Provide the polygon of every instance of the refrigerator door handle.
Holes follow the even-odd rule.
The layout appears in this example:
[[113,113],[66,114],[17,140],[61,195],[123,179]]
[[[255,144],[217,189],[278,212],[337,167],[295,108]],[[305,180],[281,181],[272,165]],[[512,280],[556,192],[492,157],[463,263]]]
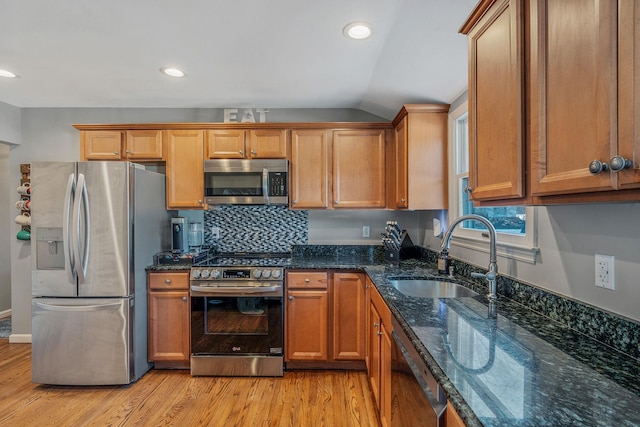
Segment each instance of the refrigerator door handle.
[[[84,283],[86,277],[89,254],[90,240],[90,217],[88,196],[84,174],[79,174],[74,200],[73,213],[72,221],[74,234],[72,241],[77,275],[79,284]],[[84,214],[83,221],[80,220],[81,202]],[[82,258],[80,254],[81,238],[82,236],[83,251]],[[82,235],[80,228],[83,223]]]
[[36,305],[44,310],[50,311],[67,312],[73,311],[76,312],[91,312],[95,311],[108,310],[118,309],[122,306],[120,302],[106,304],[86,305],[82,306],[62,305],[54,305],[38,302],[36,302]]
[[75,180],[75,175],[73,173],[69,175],[65,192],[63,211],[63,246],[65,263],[65,270],[70,283],[75,283],[76,279],[75,266],[71,244],[72,240],[70,234],[70,213],[73,202],[74,192],[75,188],[74,184]]

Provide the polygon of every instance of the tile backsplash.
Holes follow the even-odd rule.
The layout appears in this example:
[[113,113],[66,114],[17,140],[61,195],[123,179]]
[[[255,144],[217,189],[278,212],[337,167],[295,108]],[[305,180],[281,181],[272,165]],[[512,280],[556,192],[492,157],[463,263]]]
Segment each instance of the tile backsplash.
[[[220,205],[212,210],[204,211],[204,237],[205,245],[210,245],[220,252],[290,252],[293,245],[300,245],[308,243],[308,211],[300,210],[290,210],[285,206],[247,205]],[[219,239],[213,240],[212,227],[219,227]]]

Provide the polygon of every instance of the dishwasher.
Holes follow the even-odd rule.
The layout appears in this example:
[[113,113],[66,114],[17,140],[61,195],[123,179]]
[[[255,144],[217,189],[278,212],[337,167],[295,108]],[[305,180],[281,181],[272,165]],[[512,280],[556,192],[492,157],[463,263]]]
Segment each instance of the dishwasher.
[[429,371],[409,339],[403,331],[396,319],[392,318],[393,332],[392,330],[393,341],[391,381],[391,427],[398,427],[428,426],[441,427],[445,425],[445,412],[447,401],[445,396],[434,377]]

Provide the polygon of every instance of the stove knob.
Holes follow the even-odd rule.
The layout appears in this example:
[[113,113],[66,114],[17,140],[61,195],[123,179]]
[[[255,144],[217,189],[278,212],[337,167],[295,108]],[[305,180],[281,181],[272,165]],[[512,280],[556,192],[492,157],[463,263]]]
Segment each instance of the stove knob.
[[267,270],[264,270],[262,274],[263,278],[268,279],[271,275],[271,271]]
[[218,279],[220,276],[220,271],[218,269],[214,269],[216,270],[213,270],[211,274],[214,279]]
[[209,277],[210,275],[210,271],[206,269],[204,270],[203,270],[201,274],[202,278],[206,278],[205,279]]
[[194,269],[192,273],[192,277],[195,279],[199,279],[201,275],[201,271],[198,269]]
[[272,277],[276,279],[281,277],[281,271],[279,270],[273,270],[272,273]]
[[257,279],[259,279],[262,275],[262,271],[258,269],[254,269],[256,270],[253,270],[253,277]]

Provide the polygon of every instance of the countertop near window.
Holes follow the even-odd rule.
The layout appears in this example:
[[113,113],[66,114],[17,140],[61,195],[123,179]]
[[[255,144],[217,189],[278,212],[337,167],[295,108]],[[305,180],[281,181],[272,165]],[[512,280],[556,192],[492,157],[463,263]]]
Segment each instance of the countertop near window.
[[437,274],[432,265],[414,260],[401,263],[399,267],[377,262],[373,258],[342,256],[316,256],[293,258],[286,269],[365,269],[409,338],[447,395],[450,402],[468,426],[640,426],[640,362],[504,297],[498,298],[496,318],[490,318],[485,288],[463,278],[455,278],[481,294],[473,298],[438,299],[406,297],[389,284],[388,277],[431,277]]
[[388,283],[390,276],[427,276],[435,271],[412,267],[406,268],[370,266],[365,269],[397,319],[467,425],[504,426],[640,426],[640,363],[633,359],[567,327],[505,298],[498,298],[496,319],[489,316],[489,305],[485,293],[473,298],[434,299],[405,297]]

